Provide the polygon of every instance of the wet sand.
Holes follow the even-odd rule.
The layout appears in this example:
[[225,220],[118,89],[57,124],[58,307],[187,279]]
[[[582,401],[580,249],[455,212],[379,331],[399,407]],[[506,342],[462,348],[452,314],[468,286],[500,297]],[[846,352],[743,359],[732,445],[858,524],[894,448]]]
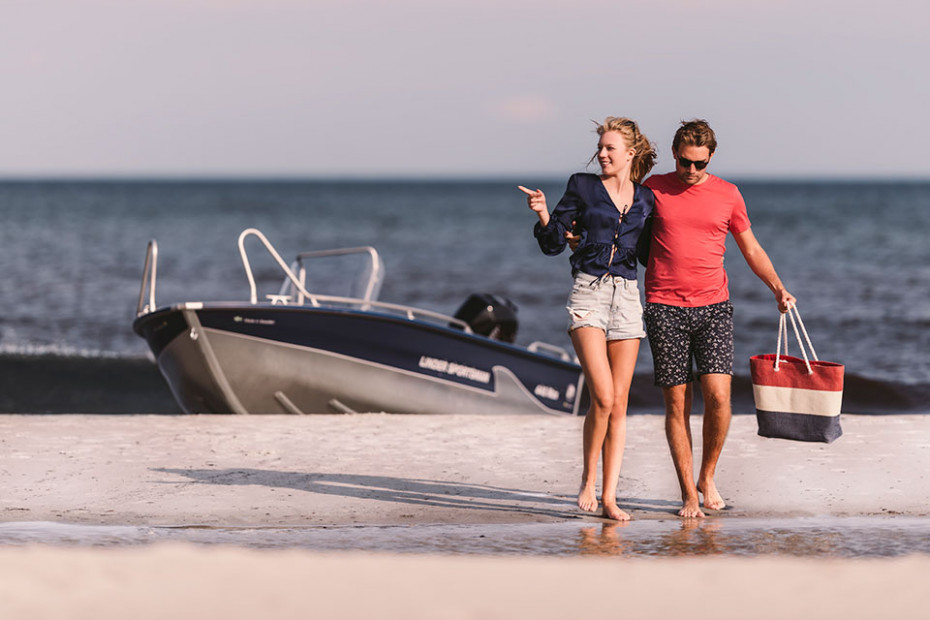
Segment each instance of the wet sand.
[[[6,522],[48,521],[100,525],[369,525],[553,523],[581,519],[600,526],[601,520],[573,508],[579,470],[580,419],[539,417],[391,416],[377,414],[342,416],[0,416],[0,519]],[[738,618],[924,617],[930,596],[922,585],[930,565],[930,556],[837,560],[774,557],[661,559],[414,556],[355,552],[272,551],[167,543],[129,548],[0,547],[0,618],[244,618],[248,617],[571,618],[608,596],[611,613],[663,618],[680,612],[683,601],[693,601],[693,617]],[[753,416],[735,416],[717,481],[732,508],[719,514],[722,519],[864,515],[930,516],[930,416],[843,416],[846,435],[831,445],[797,443],[759,438]],[[620,490],[623,504],[636,519],[675,519],[677,488],[659,416],[632,416]],[[709,606],[703,603],[708,587],[727,594]],[[669,583],[676,584],[678,595],[669,597]]]

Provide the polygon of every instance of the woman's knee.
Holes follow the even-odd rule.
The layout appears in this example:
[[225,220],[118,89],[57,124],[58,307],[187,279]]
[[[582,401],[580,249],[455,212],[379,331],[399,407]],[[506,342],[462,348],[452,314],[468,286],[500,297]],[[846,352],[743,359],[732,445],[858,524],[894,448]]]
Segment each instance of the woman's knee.
[[628,408],[629,393],[624,391],[625,392],[617,392],[614,396],[611,408],[612,417],[618,416],[620,417],[625,416]]
[[592,390],[591,397],[591,402],[592,408],[602,415],[608,415],[613,408],[614,402],[614,394],[612,389],[607,388],[598,389]]

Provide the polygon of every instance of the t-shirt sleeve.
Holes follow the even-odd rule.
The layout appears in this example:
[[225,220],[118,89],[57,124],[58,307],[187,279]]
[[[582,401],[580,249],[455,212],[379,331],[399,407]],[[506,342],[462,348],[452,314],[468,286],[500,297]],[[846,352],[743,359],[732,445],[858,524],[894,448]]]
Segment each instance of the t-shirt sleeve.
[[549,223],[544,228],[538,221],[534,227],[534,234],[542,251],[548,255],[555,255],[561,253],[567,244],[564,233],[572,228],[572,223],[577,217],[583,201],[580,194],[579,181],[578,175],[572,175],[569,180],[563,196],[551,214]]
[[739,234],[751,228],[751,223],[749,219],[744,199],[738,189],[734,187],[733,206],[730,219],[729,230],[732,234]]

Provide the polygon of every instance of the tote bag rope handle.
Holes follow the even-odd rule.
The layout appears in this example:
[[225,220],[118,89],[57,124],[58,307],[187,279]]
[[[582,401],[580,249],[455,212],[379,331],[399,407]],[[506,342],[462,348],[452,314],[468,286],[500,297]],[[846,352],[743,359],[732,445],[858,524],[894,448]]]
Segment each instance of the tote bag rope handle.
[[[809,374],[813,374],[813,370],[810,364],[805,344],[801,339],[800,333],[804,334],[804,338],[812,356],[815,361],[820,361],[813,347],[810,339],[796,306],[797,305],[791,304],[787,312],[780,314],[779,323],[778,341],[776,348],[776,356],[774,370],[779,372],[779,367],[782,342],[784,342],[785,355],[788,356],[788,338],[786,326],[786,314],[790,320]],[[800,325],[800,332],[797,326]]]

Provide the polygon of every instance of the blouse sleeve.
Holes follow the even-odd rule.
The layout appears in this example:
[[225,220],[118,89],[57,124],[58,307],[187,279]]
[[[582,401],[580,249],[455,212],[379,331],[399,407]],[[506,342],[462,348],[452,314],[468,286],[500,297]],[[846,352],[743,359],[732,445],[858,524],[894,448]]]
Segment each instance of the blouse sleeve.
[[653,191],[649,188],[645,188],[645,200],[646,206],[644,210],[645,217],[642,229],[637,243],[636,250],[637,257],[639,261],[644,267],[648,266],[648,261],[649,253],[652,237],[652,230],[653,218],[655,207],[655,199]]
[[565,232],[572,229],[572,222],[576,220],[583,204],[579,189],[578,175],[572,175],[569,180],[564,194],[551,214],[549,224],[544,227],[538,222],[534,225],[534,234],[543,253],[550,255],[556,255],[562,252],[566,246]]

